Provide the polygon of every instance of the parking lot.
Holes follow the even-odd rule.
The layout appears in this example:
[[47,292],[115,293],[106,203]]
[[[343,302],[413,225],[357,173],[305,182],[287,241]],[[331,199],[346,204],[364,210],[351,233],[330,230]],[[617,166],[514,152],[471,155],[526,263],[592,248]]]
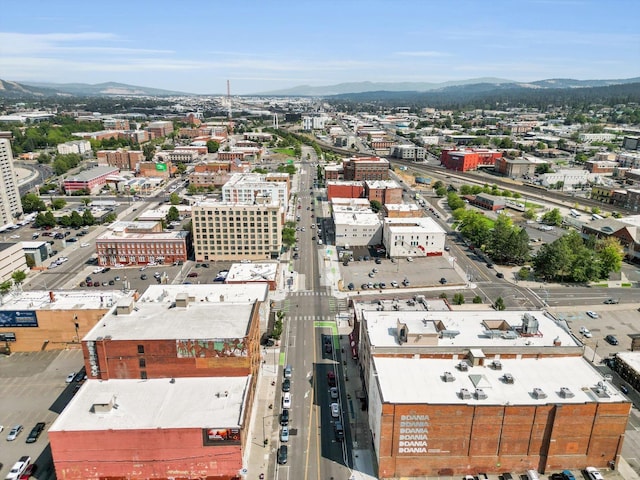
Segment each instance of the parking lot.
[[[0,357],[0,424],[4,427],[2,445],[0,452],[0,478],[4,478],[20,456],[29,455],[34,463],[38,465],[37,478],[48,478],[47,472],[53,471],[47,431],[75,393],[80,382],[65,383],[65,378],[72,372],[77,372],[83,367],[82,352],[78,350],[70,350],[45,352],[15,353],[8,357]],[[45,429],[35,443],[25,443],[31,430],[37,422],[45,422]],[[23,430],[14,441],[6,441],[6,437],[12,427],[18,424],[23,425]]]
[[345,265],[344,261],[340,263],[341,273],[343,280],[344,289],[348,289],[349,284],[353,284],[353,291],[373,288],[378,289],[389,289],[407,287],[413,288],[418,287],[436,287],[442,285],[441,280],[446,280],[446,285],[464,285],[465,281],[457,272],[448,258],[439,256],[412,258],[413,261],[409,261],[405,258],[391,259],[369,256],[369,260],[363,259],[368,255],[361,255],[358,250],[354,250],[354,260]]

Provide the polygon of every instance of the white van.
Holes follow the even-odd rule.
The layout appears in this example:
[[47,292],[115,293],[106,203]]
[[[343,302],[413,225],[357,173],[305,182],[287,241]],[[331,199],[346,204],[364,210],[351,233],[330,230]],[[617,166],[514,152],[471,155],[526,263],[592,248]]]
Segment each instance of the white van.
[[540,480],[539,473],[535,470],[527,470],[526,474],[527,478],[527,480]]

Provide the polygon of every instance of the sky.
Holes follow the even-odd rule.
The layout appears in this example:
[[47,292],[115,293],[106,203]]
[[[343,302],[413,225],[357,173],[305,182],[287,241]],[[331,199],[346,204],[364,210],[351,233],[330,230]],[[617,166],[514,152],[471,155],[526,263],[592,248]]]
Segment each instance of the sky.
[[526,82],[551,78],[596,79],[632,78],[640,76],[640,0],[323,0],[237,0],[233,1],[197,0],[111,0],[103,2],[87,0],[3,0],[0,6],[0,79],[21,82],[90,83],[115,82],[201,94],[224,94],[230,81],[232,95],[260,93],[304,85],[320,86],[351,82],[440,82],[490,77]]

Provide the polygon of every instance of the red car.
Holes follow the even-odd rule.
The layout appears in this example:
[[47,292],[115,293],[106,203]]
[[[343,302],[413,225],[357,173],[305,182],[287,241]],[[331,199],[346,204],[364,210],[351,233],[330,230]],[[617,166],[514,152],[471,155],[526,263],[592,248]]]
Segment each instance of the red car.
[[26,469],[19,478],[21,480],[27,480],[36,472],[37,466],[36,464],[29,464]]
[[336,385],[336,377],[334,372],[333,371],[329,371],[327,374],[328,385],[332,387]]
[[195,272],[192,272],[187,275],[187,276],[191,278],[197,277],[199,275]]

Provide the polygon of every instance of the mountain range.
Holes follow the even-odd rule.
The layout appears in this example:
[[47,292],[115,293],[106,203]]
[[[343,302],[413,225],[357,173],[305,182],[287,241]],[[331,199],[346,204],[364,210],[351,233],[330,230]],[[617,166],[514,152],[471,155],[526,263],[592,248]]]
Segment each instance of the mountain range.
[[[303,96],[324,97],[339,96],[347,94],[361,94],[377,92],[412,92],[421,93],[430,92],[465,93],[506,89],[571,89],[640,83],[640,77],[626,79],[592,80],[558,79],[548,79],[530,82],[520,82],[497,78],[478,78],[438,83],[420,82],[355,82],[324,86],[301,85],[291,88],[252,94],[256,96]],[[0,79],[0,98],[23,98],[36,97],[111,96],[194,96],[189,93],[110,82],[95,84],[74,83],[62,84],[42,82],[15,82]]]

